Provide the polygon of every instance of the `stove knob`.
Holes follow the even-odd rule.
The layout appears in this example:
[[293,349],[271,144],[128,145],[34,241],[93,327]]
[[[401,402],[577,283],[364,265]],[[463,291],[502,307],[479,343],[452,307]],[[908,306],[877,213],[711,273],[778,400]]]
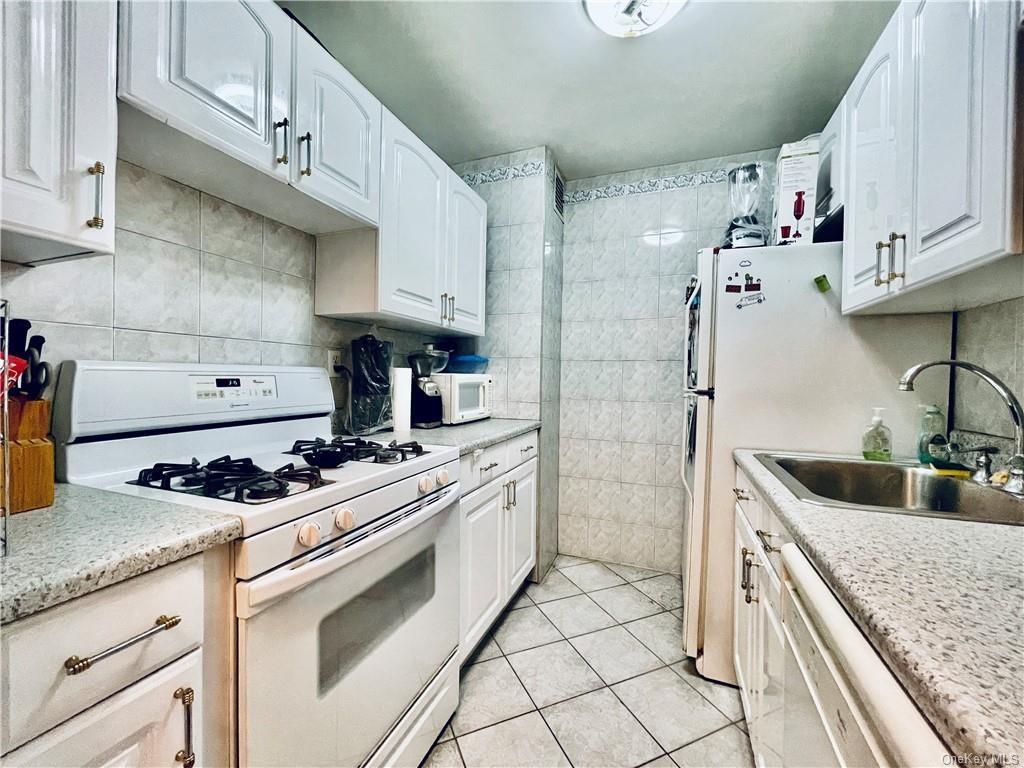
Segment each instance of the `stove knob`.
[[448,471],[445,467],[437,471],[436,480],[438,486],[443,486],[448,484],[450,480],[450,476]]
[[354,511],[348,508],[343,508],[338,510],[335,516],[335,524],[337,528],[343,531],[348,531],[355,527],[356,521]]
[[420,493],[427,493],[433,490],[435,486],[434,480],[428,475],[424,475],[419,481],[418,486]]
[[313,547],[318,545],[321,540],[321,530],[318,523],[310,521],[303,524],[299,529],[298,536],[298,540],[301,545],[308,547]]

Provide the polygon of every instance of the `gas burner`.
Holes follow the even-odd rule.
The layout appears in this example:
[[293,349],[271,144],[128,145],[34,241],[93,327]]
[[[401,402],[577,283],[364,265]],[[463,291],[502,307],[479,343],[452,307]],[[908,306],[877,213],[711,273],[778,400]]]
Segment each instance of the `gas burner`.
[[405,461],[409,458],[424,455],[426,452],[420,444],[416,442],[411,442],[399,443],[396,441],[391,441],[386,448],[381,448],[373,454],[372,459],[373,463],[382,463],[386,464],[399,463]]
[[383,447],[380,443],[359,438],[336,437],[332,442],[333,445],[341,446],[349,450],[353,459],[359,461],[373,458]]
[[298,440],[294,442],[291,450],[285,453],[296,455],[300,455],[327,445],[327,441],[322,438],[316,438],[312,440]]
[[319,469],[313,466],[288,464],[270,473],[258,466],[249,458],[235,459],[229,456],[223,456],[202,465],[194,457],[190,463],[157,463],[152,467],[141,471],[137,480],[129,481],[129,484],[229,500],[242,503],[260,503],[290,496],[290,483],[303,485],[296,493],[330,484],[321,477]]

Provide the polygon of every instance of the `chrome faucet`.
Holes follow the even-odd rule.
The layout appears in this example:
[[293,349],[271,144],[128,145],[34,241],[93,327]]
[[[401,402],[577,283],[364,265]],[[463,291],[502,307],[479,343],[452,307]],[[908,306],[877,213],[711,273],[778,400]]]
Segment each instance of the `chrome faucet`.
[[965,361],[953,360],[939,360],[915,365],[906,371],[899,381],[898,390],[903,391],[914,391],[913,382],[922,371],[933,366],[945,366],[965,369],[977,375],[995,389],[1009,409],[1014,426],[1015,444],[1015,452],[1008,462],[1010,478],[1001,488],[1006,491],[1018,496],[1024,496],[1024,409],[1017,398],[1007,385],[989,371],[981,367]]

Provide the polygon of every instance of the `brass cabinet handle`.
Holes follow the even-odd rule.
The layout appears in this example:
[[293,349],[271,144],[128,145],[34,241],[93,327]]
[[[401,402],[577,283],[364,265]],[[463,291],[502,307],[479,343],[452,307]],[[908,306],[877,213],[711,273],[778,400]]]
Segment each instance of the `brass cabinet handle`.
[[891,251],[892,243],[890,242],[876,241],[876,259],[874,284],[876,287],[890,282],[890,279],[885,279],[881,278],[881,252],[883,248],[889,248],[891,257]]
[[906,235],[891,232],[889,236],[889,261],[890,263],[887,283],[898,278],[905,278],[905,272],[895,272],[896,241],[902,240],[903,244],[904,266],[906,259]]
[[105,166],[101,161],[97,161],[87,169],[89,174],[95,177],[95,203],[94,216],[86,221],[87,226],[91,228],[100,229],[104,227],[103,210],[103,184],[105,173]]
[[300,151],[302,142],[306,142],[307,156],[306,168],[300,170],[300,175],[311,176],[312,172],[311,164],[312,140],[312,133],[307,131],[304,135],[299,137]]
[[91,668],[94,664],[130,647],[163,631],[172,629],[181,623],[181,617],[161,615],[157,618],[154,626],[147,630],[129,639],[108,648],[95,655],[83,658],[73,655],[64,661],[65,673],[70,676],[79,674]]
[[273,124],[274,129],[275,141],[277,129],[284,128],[283,141],[283,152],[280,156],[276,156],[275,159],[278,164],[288,164],[289,160],[288,152],[289,142],[288,133],[290,124],[288,118],[286,117],[279,121]]
[[448,293],[444,292],[441,296],[441,307],[442,311],[441,316],[442,321],[448,320]]
[[521,449],[521,454],[524,453],[534,450],[535,446],[531,445],[529,445],[522,448]]
[[759,529],[754,532],[761,543],[762,547],[766,553],[779,552],[782,550],[778,547],[772,546],[768,539],[774,537],[774,534]]
[[455,318],[455,304],[456,302],[454,294],[451,294],[449,298],[450,307],[449,312],[449,320],[454,322]]
[[517,480],[511,480],[512,496],[512,500],[511,502],[512,506],[517,506]]
[[750,501],[754,500],[753,495],[747,490],[739,488],[733,488],[734,496],[739,500],[745,500]]
[[741,547],[740,582],[740,587],[741,591],[746,591],[748,585],[747,557],[750,551],[745,547]]
[[193,749],[193,709],[195,694],[193,687],[180,687],[174,691],[174,698],[182,702],[184,714],[184,737],[185,747],[176,753],[175,760],[182,763],[184,768],[193,768],[196,761],[196,756]]
[[509,483],[507,482],[502,485],[503,493],[503,510],[507,511],[510,507],[509,500]]
[[747,555],[744,560],[744,566],[746,570],[744,593],[745,602],[748,604],[755,602],[759,602],[757,598],[752,596],[752,592],[753,584],[751,574],[752,567],[760,567],[760,564],[754,562],[751,556]]
[[491,463],[481,468],[481,472],[483,472],[491,470],[497,467],[499,463],[495,462],[491,462]]

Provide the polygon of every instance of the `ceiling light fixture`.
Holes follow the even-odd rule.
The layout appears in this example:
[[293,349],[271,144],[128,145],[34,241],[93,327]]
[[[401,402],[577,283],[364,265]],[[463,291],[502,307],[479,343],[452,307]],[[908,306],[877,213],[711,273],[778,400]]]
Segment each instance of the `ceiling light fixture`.
[[583,0],[583,5],[592,23],[608,35],[623,38],[635,37],[650,33],[663,26],[677,14],[686,3],[686,0]]

